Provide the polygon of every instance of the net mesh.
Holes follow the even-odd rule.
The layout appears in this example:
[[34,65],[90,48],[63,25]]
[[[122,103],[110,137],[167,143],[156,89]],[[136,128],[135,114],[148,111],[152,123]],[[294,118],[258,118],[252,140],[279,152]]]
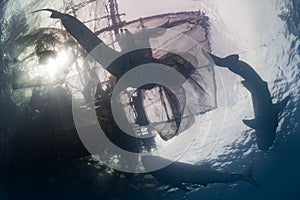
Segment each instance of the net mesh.
[[[189,109],[182,110],[181,105],[187,105],[197,114],[201,114],[216,108],[216,90],[213,67],[203,67],[200,61],[195,57],[201,57],[202,51],[197,46],[186,45],[184,38],[179,35],[171,37],[160,31],[156,32],[150,29],[157,27],[174,30],[184,34],[197,42],[205,51],[210,51],[208,18],[202,12],[190,12],[170,13],[142,18],[130,21],[122,21],[122,14],[115,12],[114,21],[111,16],[112,12],[108,2],[100,0],[81,0],[47,1],[33,0],[31,1],[9,1],[3,20],[1,44],[2,42],[2,51],[9,59],[9,64],[1,66],[1,70],[6,72],[7,81],[11,85],[2,86],[3,95],[12,99],[14,106],[21,106],[22,110],[25,104],[29,116],[36,116],[36,112],[52,112],[42,106],[52,101],[51,95],[58,95],[52,92],[60,88],[59,98],[69,100],[67,105],[71,104],[70,94],[75,94],[76,98],[82,101],[82,109],[90,109],[95,103],[98,120],[112,139],[120,143],[119,146],[136,146],[136,141],[116,132],[123,132],[117,128],[115,122],[111,123],[112,115],[110,109],[110,99],[116,80],[111,74],[104,70],[95,70],[95,66],[100,65],[92,61],[83,65],[87,53],[64,28],[59,20],[49,19],[49,13],[29,14],[35,10],[49,7],[76,17],[82,22],[109,46],[121,52],[122,43],[118,43],[115,33],[127,30],[137,38],[141,35],[140,40],[134,41],[137,46],[144,42],[156,47],[167,48],[173,51],[176,55],[155,48],[150,51],[141,52],[145,58],[150,57],[181,72],[188,71],[189,63],[196,67],[187,79],[188,84],[184,84],[178,90],[176,95],[167,88],[159,85],[147,90],[134,89],[133,95],[128,97],[125,93],[122,100],[126,102],[124,109],[127,113],[128,121],[136,126],[137,134],[145,134],[144,125],[148,123],[152,125],[153,130],[146,130],[147,134],[156,131],[163,139],[167,140],[172,138],[179,133],[189,128],[195,120]],[[67,111],[68,106],[64,107],[58,106],[60,115],[70,117],[71,110]],[[58,123],[54,126],[60,130],[72,129],[73,124],[66,125]],[[141,37],[146,29],[150,34],[148,38]],[[144,144],[154,142],[147,139],[139,141]],[[93,83],[95,75],[100,82]],[[188,62],[181,58],[187,58]]]

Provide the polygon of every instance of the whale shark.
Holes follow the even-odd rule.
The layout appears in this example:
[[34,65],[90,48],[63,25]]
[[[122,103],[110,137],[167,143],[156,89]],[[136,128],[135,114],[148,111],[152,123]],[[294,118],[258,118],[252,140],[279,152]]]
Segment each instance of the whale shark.
[[254,119],[249,119],[251,120],[244,119],[243,123],[249,127],[254,129],[256,135],[258,147],[262,150],[266,150],[270,148],[273,144],[276,137],[276,131],[278,124],[278,120],[279,114],[286,105],[289,99],[289,95],[280,102],[276,104],[272,103],[272,98],[270,92],[268,88],[268,83],[262,79],[259,75],[250,65],[245,62],[240,60],[238,55],[230,55],[224,58],[221,58],[210,53],[211,58],[217,66],[229,68],[228,69],[232,72],[238,75],[244,79],[242,83],[247,89],[251,93],[253,106],[254,110]]
[[[145,169],[150,171],[152,169],[158,169],[149,173],[161,182],[168,184],[183,190],[187,190],[183,184],[190,184],[206,186],[209,184],[220,183],[231,183],[239,181],[245,181],[258,187],[259,186],[257,182],[253,177],[252,171],[253,165],[253,159],[249,164],[242,173],[227,173],[210,168],[210,166],[206,164],[202,165],[195,165],[176,161],[172,162],[169,160],[161,157],[149,155],[145,155],[141,157],[142,163]],[[159,169],[159,165],[160,166],[166,166],[166,167]]]

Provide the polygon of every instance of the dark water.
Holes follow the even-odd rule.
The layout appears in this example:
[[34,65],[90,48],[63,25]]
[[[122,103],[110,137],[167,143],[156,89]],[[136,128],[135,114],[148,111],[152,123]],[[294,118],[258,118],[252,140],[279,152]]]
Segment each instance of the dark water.
[[[300,119],[299,89],[300,71],[300,0],[289,1],[274,1],[274,7],[266,9],[267,14],[274,15],[284,24],[275,38],[272,31],[266,31],[254,43],[258,44],[264,40],[260,45],[251,46],[245,50],[243,47],[245,40],[241,35],[245,32],[232,36],[232,31],[245,29],[241,25],[233,30],[226,19],[219,21],[223,11],[217,8],[226,7],[225,3],[211,1],[206,5],[206,9],[212,8],[216,10],[207,13],[213,26],[212,31],[217,31],[221,33],[212,33],[212,40],[217,41],[221,39],[233,37],[236,44],[236,50],[229,51],[228,45],[221,49],[219,43],[213,44],[213,51],[221,55],[228,53],[240,53],[242,58],[254,64],[258,64],[257,70],[269,83],[269,87],[274,98],[279,99],[287,95],[291,96],[290,102],[282,113],[277,138],[273,147],[266,152],[258,151],[253,139],[248,139],[245,131],[241,140],[246,141],[244,146],[237,140],[235,145],[231,145],[223,151],[210,158],[218,163],[218,167],[227,166],[227,170],[239,171],[247,161],[250,154],[255,157],[254,176],[261,186],[257,188],[241,181],[235,184],[215,184],[204,187],[199,186],[189,192],[183,191],[158,182],[152,176],[119,174],[121,173],[109,170],[88,158],[46,167],[17,168],[9,171],[0,171],[0,199],[205,199],[300,199],[300,193],[299,186],[300,170],[300,129],[299,125]],[[1,116],[17,119],[10,115],[9,107],[3,106],[5,102],[2,97]],[[6,72],[1,69],[1,90],[7,83]],[[190,155],[197,154],[198,150],[193,149],[184,160],[191,161]],[[2,52],[1,63],[4,67],[6,61]],[[264,66],[258,66],[262,63],[268,63],[272,67]],[[1,123],[1,135],[4,130],[5,123]],[[264,38],[272,38],[266,42]],[[259,35],[264,31],[258,30]],[[1,9],[5,2],[1,2]],[[4,33],[2,29],[1,40]],[[240,119],[244,117],[237,114]],[[236,110],[242,110],[238,106]],[[256,32],[251,32],[248,36]],[[232,1],[228,4],[233,5]],[[265,9],[261,8],[258,12]],[[224,142],[228,141],[225,137]],[[228,130],[238,128],[234,127]]]

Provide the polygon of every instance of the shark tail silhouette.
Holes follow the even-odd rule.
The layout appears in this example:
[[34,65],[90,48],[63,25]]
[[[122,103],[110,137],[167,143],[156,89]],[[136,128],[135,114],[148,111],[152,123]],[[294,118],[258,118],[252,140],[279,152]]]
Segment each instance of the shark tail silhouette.
[[208,53],[210,57],[211,57],[215,64],[221,67],[230,67],[239,61],[239,55],[236,54],[230,55],[224,58],[221,58],[209,53]]
[[50,17],[50,18],[57,19],[62,19],[64,15],[64,14],[61,13],[55,10],[51,9],[41,9],[31,12],[34,13],[43,11],[47,11],[52,13]]
[[229,65],[236,64],[234,63],[238,62],[239,58],[239,55],[235,54],[231,55],[230,55],[224,58],[224,62],[228,64]]
[[259,186],[258,182],[254,179],[253,174],[253,169],[254,159],[252,158],[250,162],[244,171],[242,172],[243,180],[256,186],[256,187],[260,187]]

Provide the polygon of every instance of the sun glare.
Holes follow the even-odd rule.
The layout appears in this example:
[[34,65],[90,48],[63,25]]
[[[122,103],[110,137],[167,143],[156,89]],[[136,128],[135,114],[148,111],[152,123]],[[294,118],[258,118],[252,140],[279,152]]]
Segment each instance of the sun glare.
[[69,58],[67,52],[63,51],[62,51],[58,53],[58,55],[54,58],[50,58],[47,64],[44,65],[44,70],[45,68],[46,75],[49,79],[51,81],[55,81],[56,78],[59,73],[61,73],[66,66],[68,62]]
[[36,65],[28,71],[29,79],[29,81],[34,81],[34,80],[44,84],[53,84],[59,81],[59,79],[64,76],[62,76],[65,70],[68,66],[70,63],[70,55],[64,50],[60,50],[55,57],[48,58],[47,62],[44,64],[40,64]]

